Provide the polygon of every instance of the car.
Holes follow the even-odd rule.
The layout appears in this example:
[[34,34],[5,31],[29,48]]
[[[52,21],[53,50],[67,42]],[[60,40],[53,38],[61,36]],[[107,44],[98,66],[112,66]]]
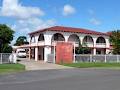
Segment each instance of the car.
[[19,51],[17,53],[17,57],[25,58],[26,56],[26,51],[24,50]]

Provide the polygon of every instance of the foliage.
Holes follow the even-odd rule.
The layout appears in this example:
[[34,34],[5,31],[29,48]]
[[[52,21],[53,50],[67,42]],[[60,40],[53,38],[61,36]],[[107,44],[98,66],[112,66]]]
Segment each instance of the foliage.
[[26,44],[30,44],[29,43],[27,40],[26,36],[19,36],[17,39],[15,44],[14,45],[18,46]]
[[110,37],[110,41],[113,47],[113,54],[120,54],[120,30],[115,30],[117,31],[112,31]]
[[2,48],[1,52],[4,53],[12,53],[12,47],[7,44],[4,44],[2,47]]
[[90,49],[88,48],[86,44],[84,44],[85,47],[82,46],[80,42],[79,43],[79,47],[76,47],[75,49],[75,53],[78,54],[89,54],[90,53]]
[[11,48],[9,45],[13,39],[13,36],[14,32],[11,28],[4,24],[0,24],[0,53],[5,52],[3,53],[7,53],[11,52],[12,49]]

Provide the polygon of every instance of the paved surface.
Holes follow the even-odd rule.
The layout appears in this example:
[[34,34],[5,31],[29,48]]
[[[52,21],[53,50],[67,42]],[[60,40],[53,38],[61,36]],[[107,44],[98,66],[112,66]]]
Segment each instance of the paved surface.
[[25,58],[20,58],[18,59],[22,61],[18,62],[26,66],[26,70],[41,70],[54,69],[69,69],[73,67],[69,67],[55,64],[49,63],[45,63],[42,61],[37,61],[37,62],[33,60],[29,60]]
[[120,71],[116,70],[104,70],[86,69],[61,69],[57,70],[49,70],[31,71],[16,74],[8,75],[1,75],[0,78],[0,90],[120,90]]

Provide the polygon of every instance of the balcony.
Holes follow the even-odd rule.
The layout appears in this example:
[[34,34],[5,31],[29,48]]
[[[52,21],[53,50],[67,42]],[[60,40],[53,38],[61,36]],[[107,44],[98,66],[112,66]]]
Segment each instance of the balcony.
[[93,42],[83,42],[86,44],[83,44],[83,47],[93,47],[93,45],[94,47]]
[[45,42],[43,41],[38,41],[37,45],[40,46],[44,46],[45,44]]
[[96,46],[94,47],[101,48],[106,48],[106,43],[96,43]]
[[30,46],[44,46],[45,44],[45,42],[44,41],[40,41],[37,43],[30,43]]

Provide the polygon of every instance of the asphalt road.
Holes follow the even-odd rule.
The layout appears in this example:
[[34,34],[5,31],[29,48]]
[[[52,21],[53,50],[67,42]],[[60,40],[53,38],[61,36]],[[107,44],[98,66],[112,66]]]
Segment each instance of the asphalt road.
[[0,75],[0,90],[120,90],[120,71],[118,70],[104,70],[86,69],[68,69],[66,70],[50,70],[32,71],[24,72],[15,74],[7,75]]

